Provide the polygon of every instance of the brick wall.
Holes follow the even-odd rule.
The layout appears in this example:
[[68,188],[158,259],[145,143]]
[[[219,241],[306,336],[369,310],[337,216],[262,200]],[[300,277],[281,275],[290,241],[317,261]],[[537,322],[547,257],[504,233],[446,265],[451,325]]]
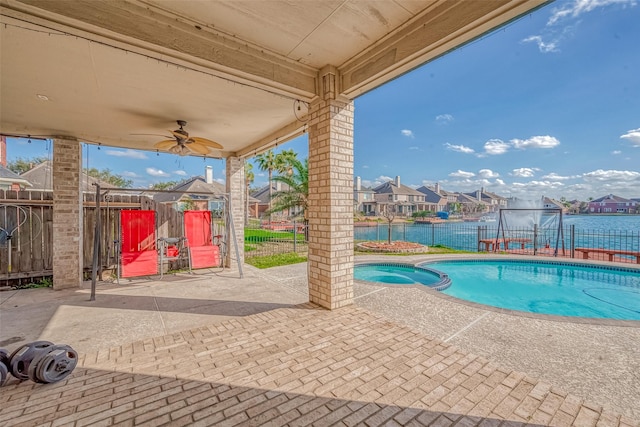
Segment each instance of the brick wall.
[[323,97],[311,103],[309,129],[309,239],[308,272],[310,301],[330,309],[334,309],[351,304],[353,300],[353,119],[354,108],[352,101],[344,99],[335,99],[335,71],[330,68],[321,73],[320,80],[323,86],[321,90]]
[[[230,157],[226,159],[226,190],[229,195],[229,202],[235,230],[235,236],[239,251],[239,258],[236,262],[241,265],[244,264],[244,228],[245,208],[246,204],[245,199],[245,178],[244,159],[236,157]],[[236,257],[235,247],[233,242],[229,239],[228,253],[226,262],[230,266],[237,267],[231,263]],[[230,239],[234,238],[233,234],[230,234]]]
[[80,287],[82,279],[83,241],[82,205],[81,190],[81,145],[76,139],[54,139],[53,149],[53,286],[56,290],[76,287]]

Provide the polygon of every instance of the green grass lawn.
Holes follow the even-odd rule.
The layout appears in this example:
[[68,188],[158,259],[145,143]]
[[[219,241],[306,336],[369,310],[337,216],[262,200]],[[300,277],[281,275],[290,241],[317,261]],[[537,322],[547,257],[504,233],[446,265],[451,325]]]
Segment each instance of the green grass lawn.
[[[245,241],[250,243],[255,242],[284,239],[293,240],[294,236],[294,232],[282,231],[277,231],[258,229],[245,229]],[[295,237],[297,241],[304,241],[304,234],[300,233],[296,233]]]
[[294,264],[308,261],[307,260],[307,257],[296,253],[285,253],[274,255],[262,256],[247,258],[245,260],[246,263],[256,267],[262,269],[279,266]]

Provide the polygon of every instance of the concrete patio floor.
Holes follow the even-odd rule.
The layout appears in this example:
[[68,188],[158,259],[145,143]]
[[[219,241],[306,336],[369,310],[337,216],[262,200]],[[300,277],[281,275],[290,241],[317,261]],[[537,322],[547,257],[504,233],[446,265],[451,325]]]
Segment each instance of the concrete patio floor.
[[[424,290],[355,283],[356,305],[332,312],[307,304],[306,263],[264,270],[246,267],[243,280],[234,272],[167,276],[161,281],[137,280],[120,284],[99,284],[96,301],[88,302],[89,289],[56,292],[44,289],[0,292],[0,347],[11,350],[39,338],[70,345],[80,353],[80,363],[71,376],[56,384],[44,385],[12,380],[0,390],[0,425],[359,425],[640,425],[640,322],[577,323],[542,317],[527,317],[461,304]],[[425,256],[403,257],[402,262],[421,260]],[[380,258],[358,256],[357,261]]]

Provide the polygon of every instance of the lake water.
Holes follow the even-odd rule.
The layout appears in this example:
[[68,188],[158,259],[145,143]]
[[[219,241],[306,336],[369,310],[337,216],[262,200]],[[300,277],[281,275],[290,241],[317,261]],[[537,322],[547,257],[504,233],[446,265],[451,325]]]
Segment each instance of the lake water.
[[[559,234],[558,216],[547,216],[540,218],[538,227],[535,233],[536,247],[540,248],[546,245],[563,247],[592,247],[640,251],[640,215],[564,215],[563,226]],[[432,246],[439,245],[461,250],[477,251],[479,239],[502,237],[502,230],[499,234],[498,222],[446,222],[438,224],[414,224],[410,223],[396,224],[392,225],[392,240],[410,241]],[[505,220],[504,233],[507,237],[519,237],[533,240],[534,230],[532,225],[527,225],[532,220],[509,218]],[[387,240],[388,224],[381,223],[376,227],[355,227],[354,234],[355,240]],[[534,244],[526,244],[525,248],[532,248]]]

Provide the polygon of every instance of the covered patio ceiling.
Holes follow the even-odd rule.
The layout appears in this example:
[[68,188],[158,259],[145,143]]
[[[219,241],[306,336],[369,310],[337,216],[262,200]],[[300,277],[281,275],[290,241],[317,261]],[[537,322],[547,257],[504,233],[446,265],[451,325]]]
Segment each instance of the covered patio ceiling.
[[0,133],[13,136],[74,137],[81,141],[115,147],[156,151],[154,144],[170,135],[178,119],[187,121],[188,133],[219,142],[224,149],[211,149],[207,157],[250,156],[301,134],[305,130],[306,108],[318,95],[320,70],[328,66],[337,77],[339,94],[352,99],[544,4],[547,0],[389,0],[257,1],[133,0],[111,1],[89,0],[0,0],[0,85]]

